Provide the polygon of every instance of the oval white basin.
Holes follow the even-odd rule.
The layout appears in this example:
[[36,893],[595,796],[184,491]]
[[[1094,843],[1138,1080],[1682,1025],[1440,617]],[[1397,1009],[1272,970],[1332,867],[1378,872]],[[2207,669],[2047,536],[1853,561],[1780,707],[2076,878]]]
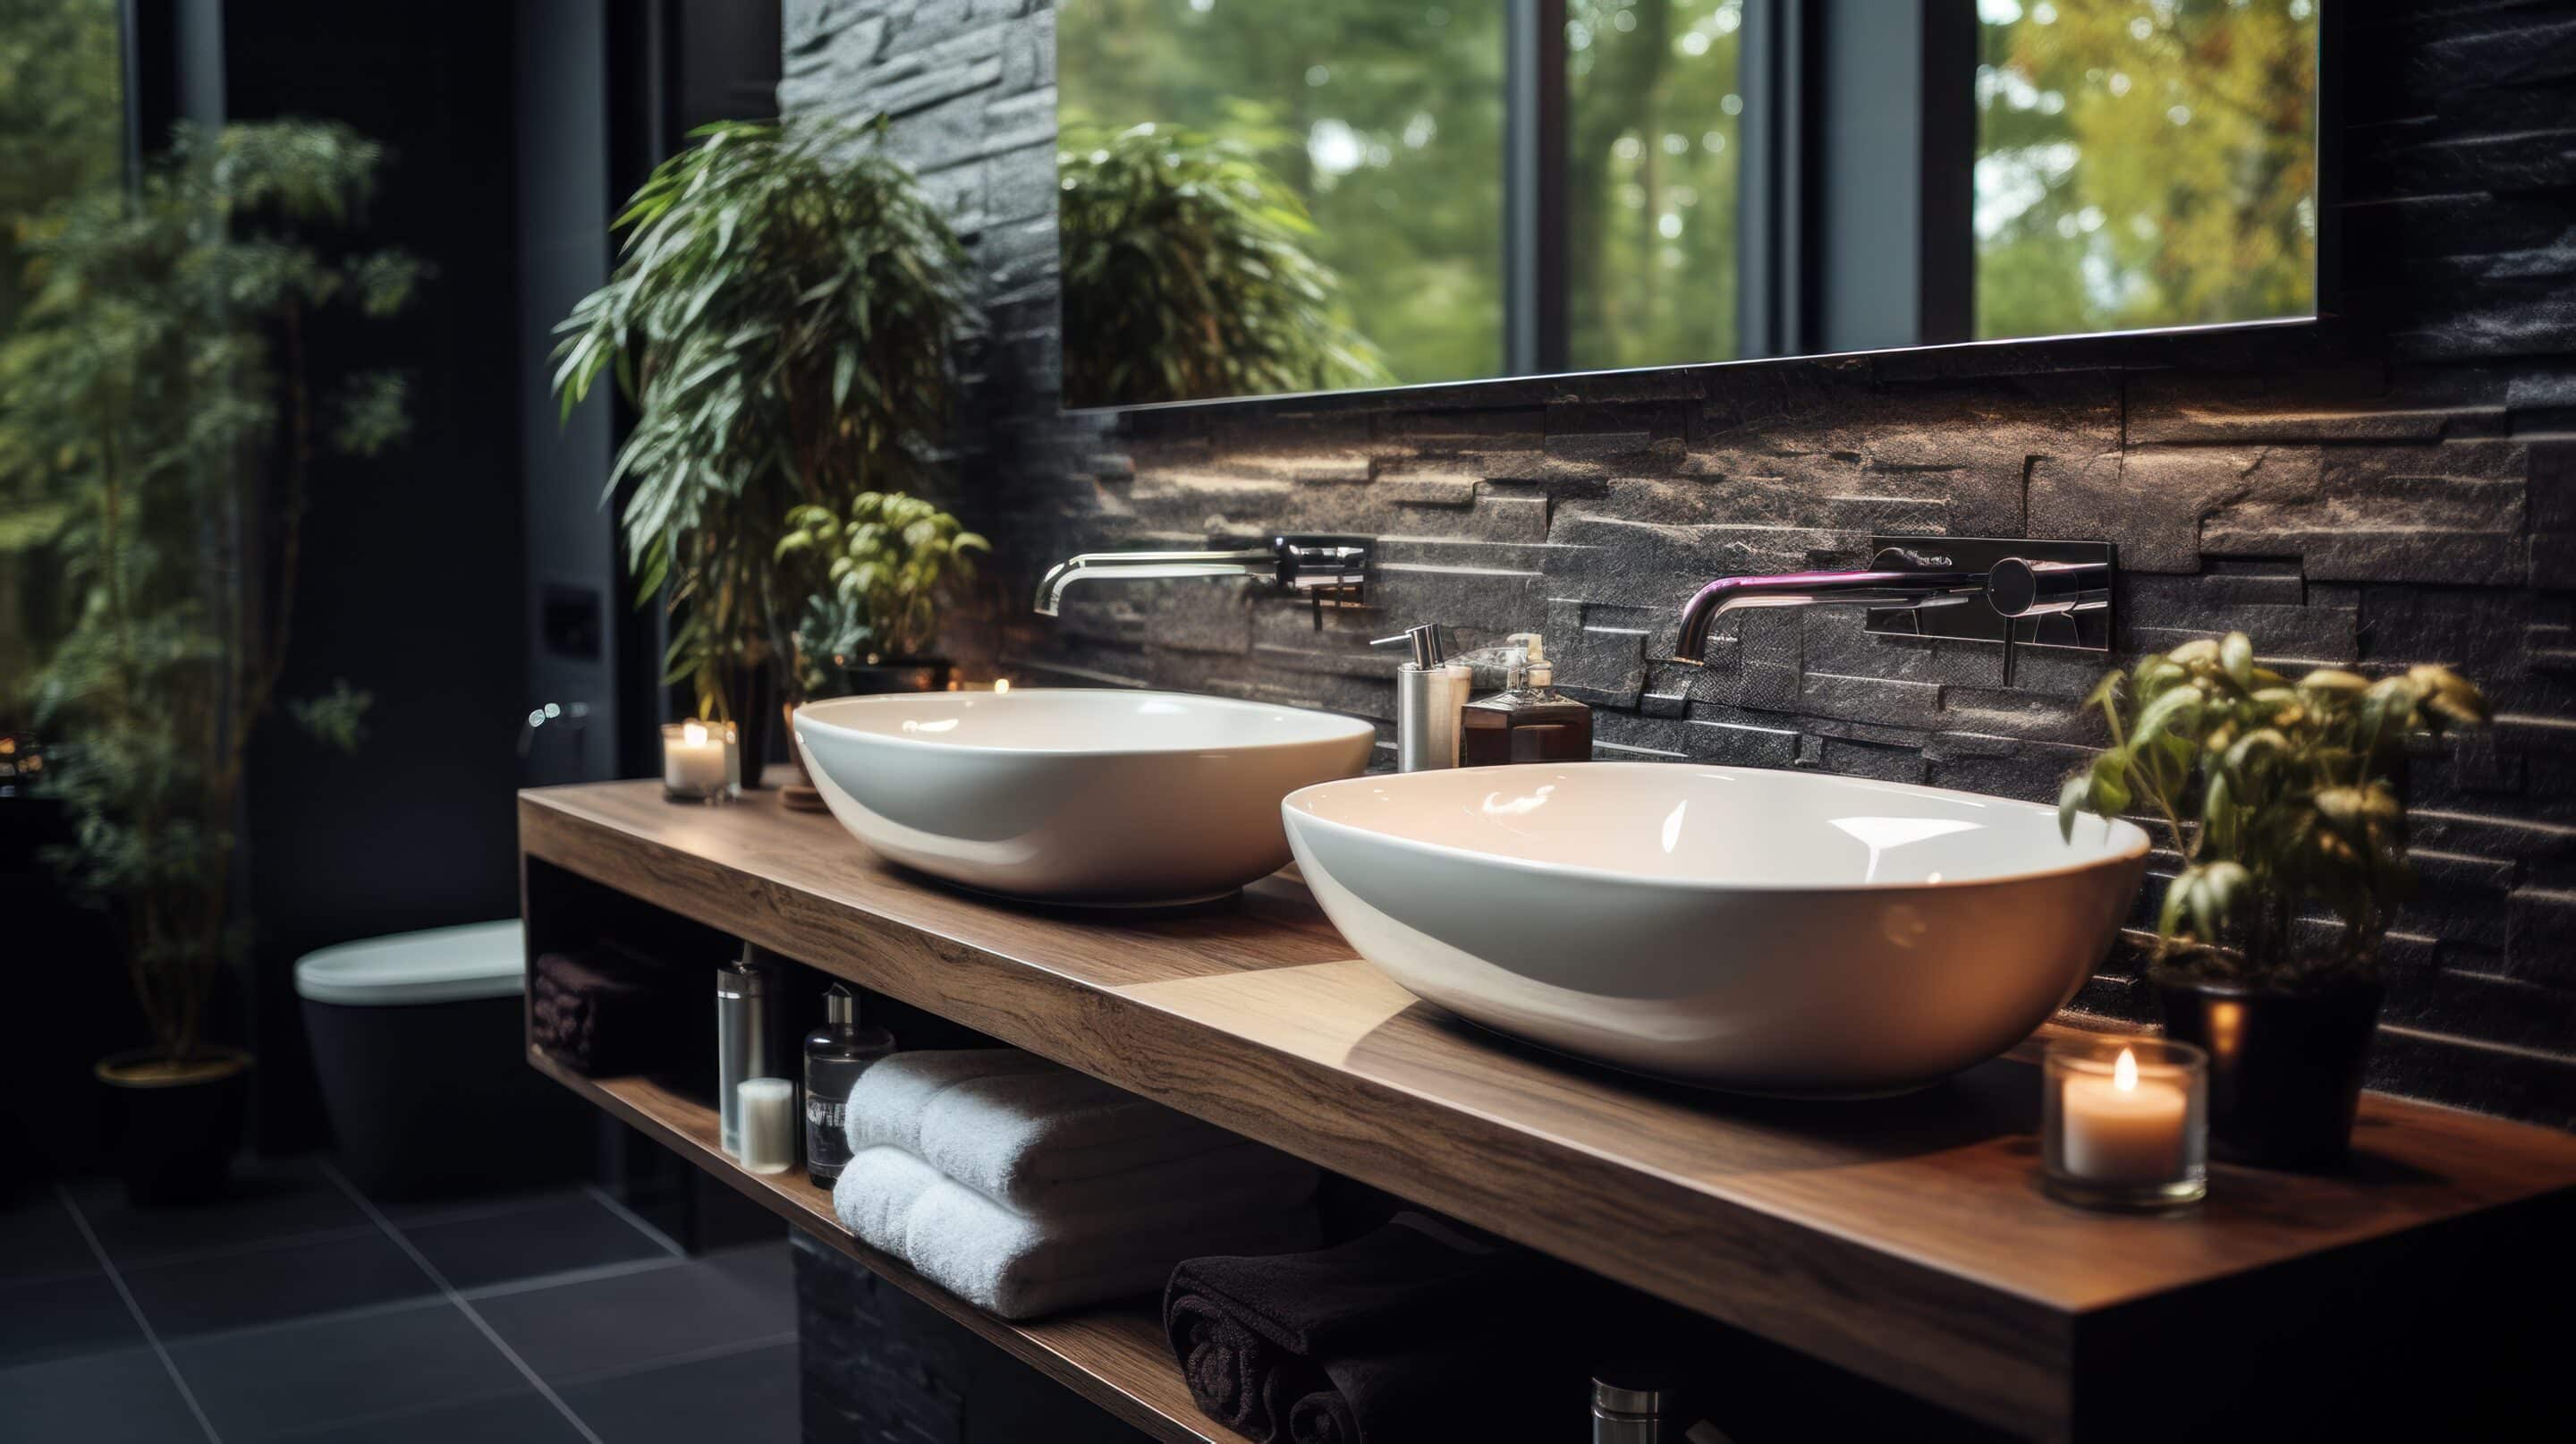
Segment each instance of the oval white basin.
[[792,729],[813,782],[835,817],[863,842],[893,861],[981,890],[1054,902],[1153,905],[1223,895],[1284,865],[1289,857],[1278,806],[1287,792],[1364,770],[1376,737],[1368,722],[1298,709],[1187,694],[1083,689],[928,693],[838,699],[806,704],[795,711]]
[[1819,774],[1660,763],[1586,763],[1453,770],[1332,782],[1290,795],[1281,807],[1301,870],[1328,915],[1361,954],[1418,995],[1503,1032],[1616,1065],[1748,1093],[1861,1096],[1917,1089],[2003,1052],[2063,1006],[2102,958],[2143,877],[2149,839],[2136,825],[2086,817],[2065,842],[2053,808],[1983,796]]

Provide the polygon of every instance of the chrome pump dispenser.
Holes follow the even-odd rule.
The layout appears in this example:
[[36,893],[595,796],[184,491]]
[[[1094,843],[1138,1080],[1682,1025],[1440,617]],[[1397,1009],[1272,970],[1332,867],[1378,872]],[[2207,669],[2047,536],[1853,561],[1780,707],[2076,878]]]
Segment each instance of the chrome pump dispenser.
[[1406,630],[1402,635],[1373,641],[1374,646],[1409,645],[1412,657],[1397,668],[1397,734],[1398,770],[1405,773],[1458,767],[1460,713],[1469,695],[1472,672],[1466,665],[1448,658],[1440,624],[1427,624]]

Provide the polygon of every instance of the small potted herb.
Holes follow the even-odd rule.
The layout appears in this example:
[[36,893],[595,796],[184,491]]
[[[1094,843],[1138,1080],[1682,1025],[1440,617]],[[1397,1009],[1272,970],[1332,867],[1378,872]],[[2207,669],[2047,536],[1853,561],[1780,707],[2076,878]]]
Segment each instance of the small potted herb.
[[2218,1153],[2238,1161],[2281,1167],[2328,1167],[2345,1156],[2381,995],[2380,952],[2394,912],[2412,887],[2400,779],[2409,740],[2487,719],[2487,702],[2476,687],[2444,667],[2420,666],[2375,680],[2341,669],[2317,669],[2294,681],[2255,663],[2251,640],[2241,633],[2194,641],[2104,677],[2085,702],[2106,717],[2113,743],[2063,786],[2060,822],[2070,830],[2078,814],[2137,815],[2167,828],[2184,865],[2163,896],[2150,975],[2169,1035],[2201,1045],[2211,1056],[2211,1138]]
[[[903,493],[866,492],[853,499],[846,516],[825,505],[803,505],[788,511],[774,554],[774,587],[782,598],[803,598],[791,621],[780,608],[786,633],[774,642],[778,654],[790,659],[790,695],[784,707],[792,736],[794,710],[801,702],[833,697],[946,690],[954,671],[952,661],[935,655],[941,601],[956,584],[972,579],[974,553],[989,551],[987,541],[933,504]],[[795,747],[789,747],[800,777],[785,796],[789,805],[806,811],[820,808]]]

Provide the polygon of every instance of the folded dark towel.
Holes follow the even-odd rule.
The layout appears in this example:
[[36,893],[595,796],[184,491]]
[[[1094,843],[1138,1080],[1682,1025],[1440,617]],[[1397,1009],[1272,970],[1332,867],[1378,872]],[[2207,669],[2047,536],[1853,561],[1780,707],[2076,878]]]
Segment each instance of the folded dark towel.
[[1447,1437],[1513,1438],[1513,1419],[1527,1420],[1528,1398],[1497,1372],[1529,1356],[1539,1345],[1511,1298],[1527,1271],[1524,1257],[1411,1213],[1336,1248],[1298,1254],[1188,1259],[1175,1270],[1165,1294],[1165,1325],[1194,1399],[1211,1417],[1260,1444],[1375,1444]]
[[645,1071],[668,1061],[688,1020],[674,972],[611,942],[541,955],[536,964],[530,995],[531,1040],[552,1058],[587,1076],[606,1076]]

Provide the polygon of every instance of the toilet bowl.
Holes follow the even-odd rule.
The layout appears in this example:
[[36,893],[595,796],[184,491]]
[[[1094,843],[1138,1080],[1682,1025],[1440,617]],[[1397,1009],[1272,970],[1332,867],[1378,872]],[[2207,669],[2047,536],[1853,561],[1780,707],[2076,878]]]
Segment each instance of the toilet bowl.
[[295,976],[317,1076],[342,1166],[359,1189],[375,1197],[402,1198],[535,1185],[577,1177],[590,1161],[593,1119],[576,1099],[527,1066],[524,1037],[525,938],[522,922],[514,919],[367,938],[315,951],[298,961]]

